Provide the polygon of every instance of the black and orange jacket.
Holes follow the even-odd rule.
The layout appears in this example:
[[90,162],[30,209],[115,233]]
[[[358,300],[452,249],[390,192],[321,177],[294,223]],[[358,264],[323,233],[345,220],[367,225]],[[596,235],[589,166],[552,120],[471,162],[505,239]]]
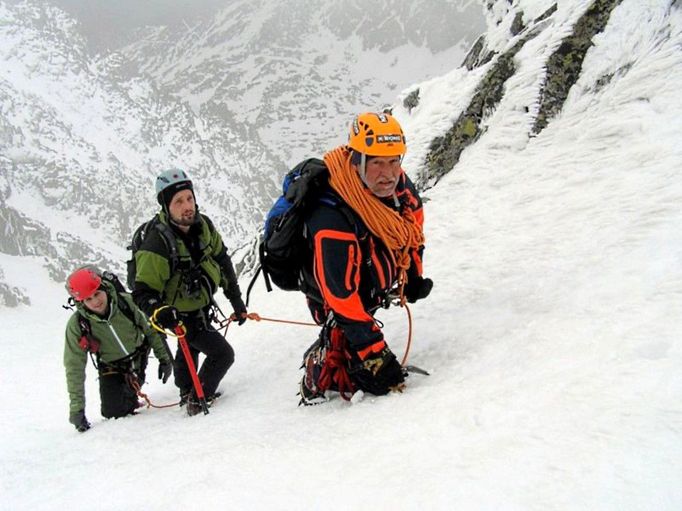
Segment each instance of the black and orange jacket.
[[[307,296],[310,309],[316,322],[321,325],[329,312],[333,311],[336,322],[343,329],[352,349],[358,351],[383,339],[383,335],[373,318],[373,314],[384,302],[389,292],[396,284],[397,270],[388,250],[381,240],[369,232],[362,220],[339,196],[330,189],[308,215],[306,219],[306,232],[312,248],[310,260],[305,263],[303,272],[304,282],[302,289]],[[397,210],[404,207],[412,209],[418,222],[423,225],[423,215],[422,202],[411,180],[403,172],[395,192],[401,206],[396,206],[392,197],[384,200],[385,204]],[[408,278],[422,275],[422,248],[412,251]]]

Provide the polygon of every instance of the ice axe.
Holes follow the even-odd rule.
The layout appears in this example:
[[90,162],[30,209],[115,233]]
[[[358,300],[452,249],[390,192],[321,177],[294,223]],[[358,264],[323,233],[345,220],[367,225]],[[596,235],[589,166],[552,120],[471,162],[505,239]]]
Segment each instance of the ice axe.
[[204,415],[208,414],[209,410],[206,401],[202,385],[199,379],[189,346],[185,337],[186,330],[181,322],[174,330],[187,364],[188,370],[192,379],[196,395]]

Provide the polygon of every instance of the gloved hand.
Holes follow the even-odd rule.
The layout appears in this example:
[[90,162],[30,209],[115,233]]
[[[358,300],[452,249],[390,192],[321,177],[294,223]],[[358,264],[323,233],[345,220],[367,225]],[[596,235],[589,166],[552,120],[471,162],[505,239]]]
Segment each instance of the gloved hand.
[[178,310],[172,306],[162,306],[154,311],[153,318],[162,328],[173,331],[178,325],[180,321],[179,314]]
[[69,422],[74,425],[77,431],[82,433],[90,429],[91,425],[87,420],[85,416],[84,409],[76,412],[72,412],[69,417]]
[[415,303],[417,300],[425,298],[430,294],[433,286],[433,282],[431,279],[418,276],[409,279],[404,288],[404,295],[409,303]]
[[165,384],[171,375],[173,371],[173,367],[172,362],[168,361],[159,362],[158,371],[158,378]]
[[393,352],[381,341],[385,345],[380,351],[376,352],[371,351],[363,358],[357,353],[352,355],[349,373],[354,383],[362,390],[377,395],[382,395],[387,394],[390,390],[402,391],[404,384],[404,374],[402,368]]
[[243,302],[240,297],[240,299],[234,301],[232,304],[234,312],[231,316],[232,320],[237,322],[239,326],[245,323],[247,319],[247,311],[246,307]]

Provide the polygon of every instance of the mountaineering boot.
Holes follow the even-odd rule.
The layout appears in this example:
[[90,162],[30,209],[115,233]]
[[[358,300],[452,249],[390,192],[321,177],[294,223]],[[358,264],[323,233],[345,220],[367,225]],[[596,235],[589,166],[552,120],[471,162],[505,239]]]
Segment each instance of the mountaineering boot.
[[202,412],[202,408],[200,403],[197,398],[190,397],[187,402],[186,411],[189,416],[193,416],[198,414]]
[[306,386],[305,381],[305,375],[301,380],[299,393],[296,395],[300,395],[299,405],[309,406],[321,404],[329,400],[325,395],[325,393],[310,389]]
[[219,398],[222,394],[221,392],[217,391],[215,393],[211,395],[206,397],[206,402],[209,408],[213,405],[214,401]]
[[185,405],[187,402],[189,398],[191,391],[181,391],[180,394],[179,406],[181,407]]
[[303,364],[304,374],[300,381],[298,394],[301,398],[298,404],[307,406],[321,404],[328,400],[324,392],[317,388],[317,384],[324,362],[324,349],[318,345],[313,345],[305,355]]
[[[184,404],[187,404],[187,412],[188,416],[193,416],[203,411],[200,403],[197,397],[196,398],[194,393],[190,393],[187,397]],[[215,393],[205,398],[206,404],[209,409],[212,406],[216,399],[220,397],[223,394],[220,392],[215,392]]]
[[[180,394],[180,398],[179,405],[180,407],[184,406],[187,402],[190,395],[190,391],[183,393]],[[215,393],[210,396],[206,397],[207,404],[210,406],[215,399],[219,398],[222,394],[220,391],[216,391]]]

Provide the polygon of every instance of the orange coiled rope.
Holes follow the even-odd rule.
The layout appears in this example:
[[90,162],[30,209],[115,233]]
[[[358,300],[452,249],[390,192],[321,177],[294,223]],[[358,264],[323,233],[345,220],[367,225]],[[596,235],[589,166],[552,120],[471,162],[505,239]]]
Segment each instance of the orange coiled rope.
[[418,223],[412,211],[408,208],[403,208],[402,214],[389,207],[364,186],[357,172],[352,169],[350,152],[344,145],[324,154],[324,161],[330,173],[330,185],[361,218],[372,234],[380,238],[389,250],[398,271],[398,281],[401,305],[405,304],[404,289],[410,264],[410,249],[417,249],[424,244],[424,237],[422,228]]

